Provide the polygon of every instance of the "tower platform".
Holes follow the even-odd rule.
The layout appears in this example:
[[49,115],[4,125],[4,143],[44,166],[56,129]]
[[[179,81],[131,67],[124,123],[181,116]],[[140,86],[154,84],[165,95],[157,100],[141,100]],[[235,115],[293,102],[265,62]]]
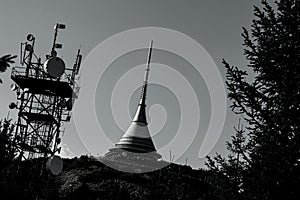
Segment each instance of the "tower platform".
[[65,98],[73,98],[77,99],[78,97],[77,93],[73,91],[73,90],[69,82],[67,81],[62,80],[58,81],[54,79],[48,78],[38,77],[34,76],[26,75],[25,69],[20,67],[14,67],[12,71],[11,78],[20,88],[25,89],[23,88],[28,88],[30,92],[35,94],[52,95],[59,96]]

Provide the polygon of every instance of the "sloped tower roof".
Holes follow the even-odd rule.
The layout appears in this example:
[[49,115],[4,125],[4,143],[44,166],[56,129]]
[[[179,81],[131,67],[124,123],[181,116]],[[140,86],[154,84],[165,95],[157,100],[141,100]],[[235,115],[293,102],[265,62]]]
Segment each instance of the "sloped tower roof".
[[147,93],[148,79],[150,68],[150,62],[152,53],[152,49],[153,41],[152,42],[151,40],[149,49],[147,62],[145,72],[143,85],[139,102],[136,113],[129,127],[117,144],[115,146],[122,149],[132,152],[139,153],[145,153],[156,152],[156,150],[149,132],[148,125],[146,117],[146,97]]

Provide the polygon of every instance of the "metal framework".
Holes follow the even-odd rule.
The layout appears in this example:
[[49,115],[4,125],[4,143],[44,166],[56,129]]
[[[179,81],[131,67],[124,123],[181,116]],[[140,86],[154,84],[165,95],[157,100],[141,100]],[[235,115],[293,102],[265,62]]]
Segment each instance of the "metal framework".
[[[52,77],[44,70],[42,60],[35,55],[34,49],[35,39],[33,35],[29,34],[25,43],[21,43],[20,62],[23,67],[14,67],[12,70],[11,79],[16,83],[12,86],[12,90],[16,91],[17,97],[17,104],[11,102],[10,109],[18,108],[18,117],[15,130],[13,137],[13,152],[23,159],[42,157],[47,157],[61,151],[59,145],[61,141],[61,136],[63,132],[62,127],[63,123],[70,121],[73,102],[78,98],[79,88],[77,81],[82,56],[78,50],[75,63],[71,69],[66,68],[62,76],[58,77]],[[46,55],[46,58],[49,59],[57,56],[55,49],[63,47],[56,43],[58,29],[64,29],[66,25],[60,24],[56,24],[53,46],[51,51],[51,55]]]

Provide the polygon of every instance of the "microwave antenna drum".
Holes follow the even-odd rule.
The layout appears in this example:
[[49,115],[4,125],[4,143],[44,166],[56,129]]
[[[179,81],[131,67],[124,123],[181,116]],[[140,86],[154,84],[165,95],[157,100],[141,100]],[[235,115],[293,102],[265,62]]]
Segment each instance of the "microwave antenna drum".
[[44,71],[52,77],[57,78],[61,76],[65,71],[65,64],[63,60],[61,58],[57,57],[50,57],[44,64]]
[[48,159],[47,163],[47,167],[53,175],[57,175],[61,173],[63,166],[63,161],[59,156],[55,155],[53,156],[52,156]]

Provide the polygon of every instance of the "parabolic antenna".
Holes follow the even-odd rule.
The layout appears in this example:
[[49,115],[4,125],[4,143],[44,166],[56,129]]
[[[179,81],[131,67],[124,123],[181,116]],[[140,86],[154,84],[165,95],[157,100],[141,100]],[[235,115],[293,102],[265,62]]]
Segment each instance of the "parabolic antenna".
[[59,175],[57,174],[61,173],[63,166],[63,161],[59,156],[55,155],[53,156],[52,156],[48,159],[47,163],[47,167],[51,172],[54,175]]
[[57,57],[50,57],[44,64],[44,68],[45,72],[49,74],[51,76],[55,78],[59,77],[64,73],[65,69],[65,64],[63,60],[61,58]]

